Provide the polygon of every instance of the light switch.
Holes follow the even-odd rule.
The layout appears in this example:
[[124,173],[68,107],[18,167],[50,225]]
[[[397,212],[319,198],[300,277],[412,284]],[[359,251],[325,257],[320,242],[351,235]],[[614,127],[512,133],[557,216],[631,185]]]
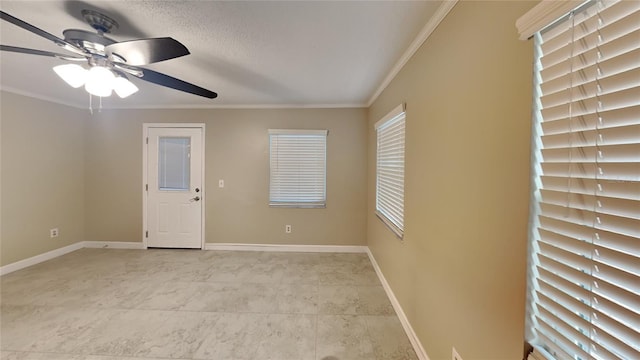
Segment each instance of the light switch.
[[224,188],[224,181],[223,179],[219,179],[219,188]]

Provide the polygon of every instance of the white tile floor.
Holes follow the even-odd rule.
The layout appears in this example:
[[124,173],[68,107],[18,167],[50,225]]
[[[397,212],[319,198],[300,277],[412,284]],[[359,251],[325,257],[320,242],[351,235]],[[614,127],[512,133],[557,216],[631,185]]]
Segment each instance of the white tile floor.
[[182,250],[129,250],[83,249],[35,266],[1,277],[0,358],[4,360],[149,359],[205,359],[228,360],[255,359],[294,360],[400,360],[417,358],[366,254],[246,252]]

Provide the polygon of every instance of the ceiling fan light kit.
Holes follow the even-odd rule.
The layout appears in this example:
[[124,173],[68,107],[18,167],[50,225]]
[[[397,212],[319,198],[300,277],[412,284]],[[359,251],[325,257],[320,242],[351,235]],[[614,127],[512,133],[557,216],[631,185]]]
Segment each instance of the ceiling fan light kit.
[[85,90],[91,94],[95,96],[103,97],[107,97],[111,95],[113,88],[113,84],[115,77],[113,73],[109,69],[99,66],[95,66],[90,68],[87,74],[85,86]]
[[188,49],[181,43],[171,37],[141,39],[118,42],[103,35],[119,27],[118,23],[110,17],[92,10],[83,10],[82,15],[87,22],[97,33],[74,29],[63,30],[64,39],[60,38],[34,26],[3,11],[0,11],[0,18],[52,42],[73,54],[67,55],[41,50],[31,49],[7,45],[0,45],[0,50],[10,52],[58,58],[65,61],[84,62],[89,68],[76,64],[57,65],[53,69],[57,75],[74,88],[84,87],[89,94],[100,97],[108,97],[115,91],[119,97],[125,98],[137,92],[139,88],[127,78],[127,74],[144,81],[211,99],[218,97],[215,92],[184,81],[140,66],[189,55]]
[[53,67],[53,69],[59,77],[63,79],[67,84],[74,88],[78,88],[84,85],[86,81],[87,70],[79,65],[75,64],[66,64]]
[[84,85],[87,92],[95,96],[104,97],[109,97],[114,90],[118,96],[122,98],[126,98],[139,90],[137,86],[131,82],[122,74],[117,74],[105,67],[99,66],[93,66],[88,70],[76,64],[57,65],[53,68],[57,75],[68,84],[74,88],[78,88]]
[[125,98],[135,93],[139,90],[137,86],[128,80],[125,76],[120,74],[116,74],[113,84],[113,89],[120,98]]

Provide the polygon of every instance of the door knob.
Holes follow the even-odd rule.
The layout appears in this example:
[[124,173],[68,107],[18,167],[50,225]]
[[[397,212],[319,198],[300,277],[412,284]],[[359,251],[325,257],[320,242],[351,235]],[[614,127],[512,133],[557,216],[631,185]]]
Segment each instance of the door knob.
[[192,201],[198,201],[201,199],[199,198],[201,197],[197,196],[189,200]]

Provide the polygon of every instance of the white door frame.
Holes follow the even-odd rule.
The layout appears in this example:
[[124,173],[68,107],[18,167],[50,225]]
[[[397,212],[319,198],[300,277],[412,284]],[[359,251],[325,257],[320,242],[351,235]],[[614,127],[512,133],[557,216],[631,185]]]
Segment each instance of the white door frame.
[[203,202],[201,209],[201,236],[202,240],[201,245],[201,249],[205,249],[205,218],[206,201],[205,170],[205,137],[205,123],[143,123],[142,145],[143,149],[143,180],[142,184],[143,202],[143,223],[142,236],[144,249],[148,248],[147,244],[148,234],[148,211],[147,207],[148,195],[148,176],[147,172],[148,168],[148,132],[150,128],[198,128],[202,130],[202,148],[201,165],[202,169],[201,176],[201,195]]

